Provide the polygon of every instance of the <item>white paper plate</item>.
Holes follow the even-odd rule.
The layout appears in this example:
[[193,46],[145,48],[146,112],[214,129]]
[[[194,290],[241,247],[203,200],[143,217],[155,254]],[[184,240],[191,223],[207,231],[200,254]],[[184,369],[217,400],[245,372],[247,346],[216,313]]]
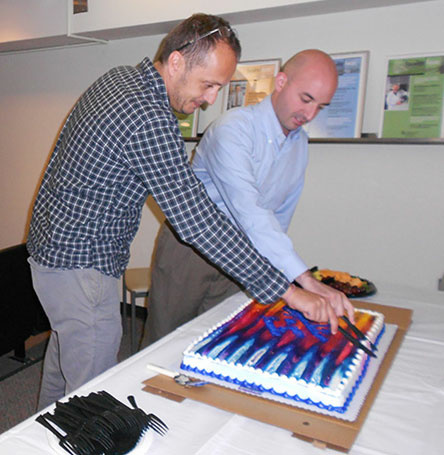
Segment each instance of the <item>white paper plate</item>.
[[[132,451],[128,452],[128,455],[145,455],[147,452],[153,441],[154,435],[153,431],[147,430],[136,446]],[[49,445],[57,454],[63,455],[67,455],[69,453],[59,445],[59,439],[51,432],[48,429],[46,432]]]

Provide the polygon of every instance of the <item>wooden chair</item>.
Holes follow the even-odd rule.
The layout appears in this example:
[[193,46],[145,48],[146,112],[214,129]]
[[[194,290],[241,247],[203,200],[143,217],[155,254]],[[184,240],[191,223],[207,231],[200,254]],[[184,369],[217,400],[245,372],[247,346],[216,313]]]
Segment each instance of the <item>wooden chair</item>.
[[131,354],[133,354],[137,351],[136,338],[136,299],[141,297],[145,298],[149,296],[150,280],[150,267],[144,268],[131,268],[126,270],[122,278],[123,288],[123,305],[124,331],[126,328],[126,318],[127,296],[127,292],[130,292],[131,314]]

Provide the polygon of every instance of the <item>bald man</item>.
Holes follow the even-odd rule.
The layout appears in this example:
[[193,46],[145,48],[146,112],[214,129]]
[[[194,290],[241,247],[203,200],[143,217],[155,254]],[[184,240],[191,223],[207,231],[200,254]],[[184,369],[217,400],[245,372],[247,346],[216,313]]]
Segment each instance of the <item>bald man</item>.
[[[299,298],[311,304],[327,301],[338,315],[346,309],[349,314],[354,310],[345,295],[317,281],[297,253],[287,233],[289,225],[303,188],[308,156],[308,138],[301,126],[313,119],[321,109],[329,105],[337,86],[337,73],[335,63],[326,53],[314,49],[300,52],[289,59],[276,77],[273,93],[259,104],[230,110],[211,125],[200,142],[193,163],[194,172],[204,184],[210,197],[247,235],[257,249],[291,281],[296,281],[303,289]],[[147,325],[141,346],[155,341],[240,290],[239,285],[199,254],[195,249],[181,242],[169,224],[164,224],[161,229],[154,258]]]

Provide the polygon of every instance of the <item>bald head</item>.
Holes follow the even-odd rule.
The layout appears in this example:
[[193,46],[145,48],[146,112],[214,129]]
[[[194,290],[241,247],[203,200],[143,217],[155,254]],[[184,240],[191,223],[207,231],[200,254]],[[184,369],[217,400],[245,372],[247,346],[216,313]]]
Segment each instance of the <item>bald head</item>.
[[335,63],[330,56],[321,50],[313,49],[309,49],[297,53],[286,62],[282,70],[289,78],[293,77],[300,72],[308,70],[308,69],[315,72],[324,73],[326,77],[330,78],[337,83],[337,72]]
[[338,79],[336,65],[329,55],[322,51],[314,49],[301,51],[286,62],[281,72],[275,78],[275,89],[272,95],[272,103],[276,114],[285,134],[312,120],[320,110],[329,104],[336,90]]

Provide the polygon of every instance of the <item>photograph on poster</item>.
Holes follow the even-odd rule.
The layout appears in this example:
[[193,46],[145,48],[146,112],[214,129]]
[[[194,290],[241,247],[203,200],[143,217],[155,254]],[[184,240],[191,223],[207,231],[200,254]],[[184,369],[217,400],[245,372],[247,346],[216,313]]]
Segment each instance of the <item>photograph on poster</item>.
[[409,78],[406,76],[388,76],[386,83],[386,92],[385,99],[384,110],[408,110],[409,104],[408,102],[409,98]]
[[388,57],[387,68],[383,97],[383,108],[379,136],[383,138],[439,138],[444,137],[444,122],[443,109],[444,87],[444,52],[438,54],[406,55],[408,56]]
[[281,59],[271,59],[269,60],[253,61],[239,62],[229,84],[224,90],[222,104],[222,112],[230,109],[234,107],[246,106],[256,104],[263,100],[268,95],[274,90],[274,78],[280,69],[281,63]]
[[336,65],[338,73],[338,87],[329,105],[320,111],[316,117],[309,123],[303,126],[310,138],[357,138],[361,137],[362,124],[369,53],[367,50],[357,52],[330,54]]

